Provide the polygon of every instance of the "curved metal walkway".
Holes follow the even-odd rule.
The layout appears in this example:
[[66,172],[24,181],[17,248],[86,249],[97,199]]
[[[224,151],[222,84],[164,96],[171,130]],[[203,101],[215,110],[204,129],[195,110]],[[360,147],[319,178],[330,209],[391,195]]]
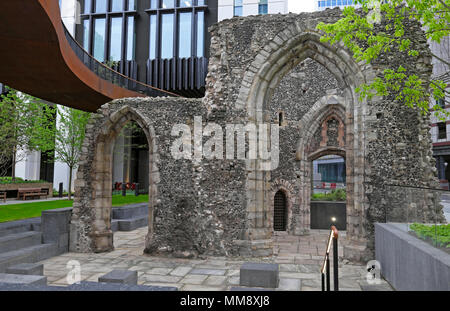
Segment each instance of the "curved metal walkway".
[[0,7],[0,82],[39,98],[59,104],[87,111],[95,111],[103,104],[113,99],[128,97],[159,96],[179,96],[131,79],[115,71],[96,60],[83,49],[73,38],[64,26],[61,19],[59,5],[57,0],[15,0],[13,1],[2,1]]

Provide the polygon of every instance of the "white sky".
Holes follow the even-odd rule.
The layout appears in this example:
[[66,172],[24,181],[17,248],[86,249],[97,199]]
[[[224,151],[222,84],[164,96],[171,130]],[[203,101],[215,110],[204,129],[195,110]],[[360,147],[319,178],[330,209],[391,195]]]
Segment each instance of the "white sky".
[[308,12],[313,12],[315,9],[315,4],[316,0],[288,0],[288,11],[293,13]]

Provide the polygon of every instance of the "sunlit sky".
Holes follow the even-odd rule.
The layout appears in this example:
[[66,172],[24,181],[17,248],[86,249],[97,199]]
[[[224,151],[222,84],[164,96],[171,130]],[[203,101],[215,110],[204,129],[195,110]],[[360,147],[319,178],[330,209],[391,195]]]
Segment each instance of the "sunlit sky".
[[315,10],[315,0],[288,0],[288,8],[289,12],[295,13],[306,12],[311,12]]

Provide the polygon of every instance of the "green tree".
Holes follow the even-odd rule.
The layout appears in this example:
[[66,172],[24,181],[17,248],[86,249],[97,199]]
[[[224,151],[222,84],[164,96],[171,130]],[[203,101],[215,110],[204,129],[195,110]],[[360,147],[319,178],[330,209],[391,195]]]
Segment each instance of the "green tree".
[[[373,63],[383,55],[393,52],[415,59],[420,58],[419,52],[414,49],[411,41],[405,34],[406,24],[412,20],[421,23],[426,36],[429,41],[439,43],[450,35],[450,0],[355,0],[354,2],[360,4],[363,9],[357,10],[353,7],[348,7],[343,10],[343,17],[335,23],[327,24],[321,23],[316,27],[325,33],[320,40],[333,44],[341,42],[352,51],[354,57],[357,62]],[[425,114],[429,109],[429,101],[431,97],[445,101],[445,95],[449,96],[450,92],[447,88],[449,74],[448,70],[440,76],[424,80],[414,74],[410,74],[403,66],[390,62],[389,67],[371,83],[362,85],[356,90],[359,94],[361,100],[371,98],[375,95],[382,96],[393,95],[397,101],[402,102],[410,107],[417,107]],[[435,115],[444,120],[449,114],[438,105],[434,105]],[[450,59],[433,54],[431,55],[443,64],[445,68],[450,69]]]
[[55,124],[54,120],[55,108],[46,104],[42,103],[39,99],[7,87],[7,93],[0,96],[0,140],[1,144],[0,153],[0,165],[5,171],[11,168],[13,182],[15,179],[15,167],[17,163],[25,159],[28,152],[35,151],[47,152],[52,150],[54,142],[54,130]]
[[69,175],[68,198],[71,199],[72,176],[73,170],[77,167],[81,152],[81,148],[84,140],[86,127],[90,117],[90,113],[66,107],[58,107],[58,125],[56,129],[54,151],[55,149],[55,160],[62,162],[68,165],[69,169]]

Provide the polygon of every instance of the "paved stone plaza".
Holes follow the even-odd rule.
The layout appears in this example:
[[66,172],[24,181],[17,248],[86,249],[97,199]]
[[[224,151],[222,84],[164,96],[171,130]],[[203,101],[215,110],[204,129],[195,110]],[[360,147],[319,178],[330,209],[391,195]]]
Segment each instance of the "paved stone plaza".
[[[320,268],[325,247],[328,231],[315,230],[308,236],[289,236],[285,234],[275,235],[275,246],[273,258],[240,258],[208,257],[204,259],[184,259],[157,257],[143,254],[144,244],[144,239],[148,229],[144,227],[130,232],[118,232],[114,234],[115,251],[104,253],[67,253],[42,261],[44,265],[44,275],[48,277],[48,285],[67,286],[67,263],[71,260],[78,260],[81,266],[81,279],[97,282],[99,277],[115,269],[138,270],[138,284],[164,286],[174,286],[183,291],[197,290],[214,291],[228,290],[234,286],[239,285],[239,268],[246,261],[274,262],[280,264],[280,281],[278,290],[309,291],[321,290]],[[361,265],[351,264],[344,261],[340,263],[340,290],[360,291],[366,283],[365,278],[365,267]],[[381,285],[376,286],[372,289],[393,290],[384,280]],[[339,250],[342,257],[342,244]]]

